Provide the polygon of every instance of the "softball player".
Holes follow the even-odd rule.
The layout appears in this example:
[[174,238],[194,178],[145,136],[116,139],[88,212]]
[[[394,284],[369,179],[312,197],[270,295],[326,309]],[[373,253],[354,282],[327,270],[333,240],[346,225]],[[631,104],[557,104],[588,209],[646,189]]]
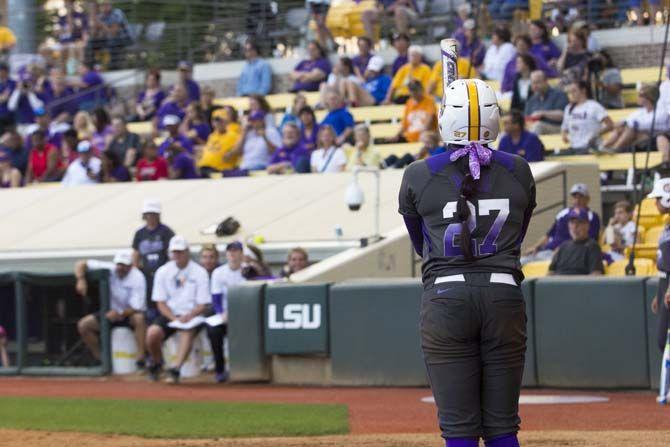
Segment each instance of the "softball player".
[[[659,239],[657,255],[657,266],[659,273],[659,283],[657,296],[652,300],[652,311],[659,315],[657,337],[659,349],[663,352],[666,344],[668,333],[668,327],[670,312],[670,295],[668,292],[668,281],[670,273],[670,225],[666,225]],[[656,204],[660,213],[665,214],[670,213],[670,178],[663,178],[656,182],[652,191],[647,197],[656,199]]]
[[416,252],[423,257],[423,293],[420,325],[423,353],[433,394],[438,408],[439,424],[448,447],[477,447],[479,438],[483,437],[487,447],[516,447],[519,427],[518,405],[526,347],[526,320],[524,299],[519,285],[523,278],[519,259],[521,246],[535,205],[535,185],[528,163],[518,156],[490,150],[487,145],[496,140],[499,130],[499,111],[494,91],[484,82],[477,80],[455,80],[446,86],[440,118],[440,129],[443,140],[449,145],[447,152],[411,164],[405,171],[399,195],[399,211],[403,216]]

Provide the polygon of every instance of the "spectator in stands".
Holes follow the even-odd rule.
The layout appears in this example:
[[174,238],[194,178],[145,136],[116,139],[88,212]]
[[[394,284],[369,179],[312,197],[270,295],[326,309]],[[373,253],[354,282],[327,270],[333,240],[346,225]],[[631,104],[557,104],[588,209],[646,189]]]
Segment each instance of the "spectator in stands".
[[90,139],[95,131],[95,127],[92,119],[89,113],[85,111],[80,111],[74,116],[73,123],[73,127],[76,131],[79,139]]
[[582,31],[572,30],[568,34],[567,43],[557,62],[557,70],[564,73],[564,78],[569,82],[575,80],[582,80],[587,81],[589,76],[588,62],[591,58],[591,54],[587,49],[587,37]]
[[[138,369],[144,369],[146,323],[144,315],[146,308],[146,279],[139,270],[132,265],[132,254],[129,249],[116,252],[112,262],[105,262],[94,260],[80,261],[75,264],[74,272],[76,279],[76,293],[85,298],[88,296],[88,285],[86,274],[88,270],[107,270],[109,275],[109,309],[104,316],[109,322],[111,328],[118,327],[127,327],[133,330],[137,346],[136,363]],[[85,316],[78,321],[77,326],[80,336],[95,359],[100,360],[100,352],[99,337],[101,321],[101,316],[97,313],[92,313]]]
[[20,172],[22,176],[25,176],[27,169],[30,150],[28,146],[23,144],[23,140],[16,130],[11,127],[7,132],[2,135],[0,139],[0,150],[4,150],[10,157],[12,167],[17,168]]
[[9,111],[14,114],[14,121],[18,126],[19,132],[22,134],[26,127],[33,123],[35,119],[35,113],[40,110],[44,110],[44,101],[38,97],[34,90],[34,84],[30,73],[23,73],[20,77],[20,81],[9,97],[7,105]]
[[554,223],[545,236],[544,236],[533,246],[528,250],[521,259],[522,264],[534,261],[551,259],[556,249],[566,241],[570,239],[570,233],[568,225],[569,215],[573,209],[582,209],[586,210],[589,224],[588,234],[591,239],[598,240],[600,232],[600,220],[599,215],[588,208],[590,197],[588,187],[582,183],[575,183],[570,190],[571,202],[570,206],[560,211],[556,216]]
[[382,58],[378,56],[372,56],[364,73],[364,83],[362,84],[356,81],[345,81],[346,101],[354,106],[373,106],[381,103],[385,98],[391,83],[391,78],[383,72],[384,62]]
[[63,133],[58,153],[60,159],[63,167],[62,170],[63,172],[58,175],[63,174],[65,170],[70,163],[76,160],[78,156],[77,147],[80,140],[77,135],[77,133],[74,129],[70,129]]
[[212,117],[213,132],[209,136],[207,141],[202,151],[202,155],[198,163],[201,175],[206,178],[213,172],[221,172],[236,169],[239,165],[239,155],[235,154],[234,150],[241,136],[241,128],[238,122],[238,116],[236,110],[230,106],[225,106],[221,109],[216,111]]
[[93,155],[93,149],[91,143],[84,140],[77,145],[78,158],[69,165],[62,180],[62,185],[67,186],[75,186],[89,184],[94,184],[99,182],[102,164],[100,159]]
[[[532,44],[531,38],[526,33],[515,37],[514,42],[517,56],[526,54],[530,54],[534,60],[536,68],[542,70],[546,76],[551,78],[556,76],[556,71],[547,65],[546,61],[539,57],[534,56],[530,51]],[[501,86],[502,92],[512,91],[513,86],[516,75],[516,58],[514,58],[506,65]]]
[[394,20],[395,30],[399,33],[407,34],[409,31],[410,22],[418,17],[417,6],[415,0],[377,0],[374,8],[363,11],[361,18],[367,38],[372,42],[376,40],[375,26],[379,26],[381,19],[385,16],[393,16]]
[[22,186],[22,176],[20,171],[16,168],[12,166],[12,158],[8,151],[4,149],[0,149],[0,188],[14,188]]
[[163,119],[163,127],[168,131],[168,136],[159,146],[159,155],[163,156],[169,147],[174,146],[179,146],[187,152],[192,153],[194,152],[194,148],[190,139],[186,136],[179,132],[179,128],[181,120],[177,115],[166,115]]
[[101,153],[101,163],[102,161],[100,177],[102,183],[106,183],[127,182],[131,181],[131,174],[128,168],[124,165],[116,152],[110,151],[106,151]]
[[582,208],[573,208],[569,213],[567,217],[570,236],[571,239],[563,242],[553,256],[549,269],[549,275],[602,275],[604,271],[601,249],[597,242],[589,234],[589,211]]
[[398,71],[406,64],[409,62],[408,55],[408,51],[411,42],[408,34],[404,33],[399,33],[393,36],[393,45],[397,53],[391,68],[391,75],[395,76]]
[[437,128],[437,110],[434,102],[432,98],[424,94],[423,87],[420,82],[413,80],[409,85],[410,98],[405,105],[401,127],[398,134],[389,140],[392,142],[417,142],[422,132],[436,130]]
[[317,148],[317,141],[320,128],[313,109],[309,106],[304,106],[299,112],[300,125],[302,132],[301,141],[306,150],[311,152]]
[[249,103],[247,114],[250,115],[255,112],[259,112],[264,114],[264,119],[266,127],[276,127],[274,113],[273,115],[272,109],[266,98],[264,96],[256,95],[250,95],[248,99],[248,105]]
[[25,184],[46,182],[58,180],[56,175],[61,165],[58,155],[58,151],[56,147],[46,141],[46,133],[42,130],[38,130],[33,133],[31,138],[32,146],[30,152],[28,166],[25,180]]
[[63,15],[59,15],[58,20],[58,27],[56,37],[58,41],[58,47],[61,53],[61,65],[69,75],[73,75],[79,62],[84,61],[84,52],[87,42],[88,19],[86,13],[80,12],[76,9],[74,0],[66,0],[64,3],[65,10]]
[[273,154],[267,169],[268,174],[284,174],[291,171],[298,173],[306,173],[310,172],[310,154],[303,146],[301,140],[301,132],[297,124],[290,122],[284,126],[282,133],[282,144]]
[[68,85],[67,81],[61,70],[57,69],[51,69],[50,82],[52,91],[46,105],[46,109],[49,114],[59,120],[70,122],[76,114],[78,110],[78,98],[74,97],[74,89]]
[[509,62],[513,59],[516,52],[514,46],[510,41],[511,34],[508,28],[503,26],[497,26],[492,33],[491,44],[486,51],[483,64],[482,73],[486,79],[502,81],[504,74],[505,68]]
[[362,123],[355,126],[354,131],[354,146],[349,145],[344,148],[345,153],[347,157],[347,170],[353,170],[357,167],[362,167],[379,168],[382,160],[379,152],[373,146],[369,127],[366,124]]
[[9,67],[7,63],[0,61],[0,134],[4,133],[7,129],[13,125],[15,121],[13,111],[9,109],[8,104],[9,100],[17,86],[16,80],[11,79],[9,71]]
[[282,268],[281,273],[281,277],[288,278],[293,274],[303,270],[308,267],[309,263],[308,255],[307,251],[300,247],[295,247],[289,251],[287,258],[287,263]]
[[321,126],[330,125],[337,134],[336,145],[340,146],[349,140],[353,133],[353,127],[355,123],[353,117],[346,107],[340,94],[336,91],[331,89],[325,94],[325,99],[328,112],[320,124]]
[[626,201],[619,201],[614,206],[614,214],[610,219],[608,225],[604,230],[603,241],[605,244],[609,245],[611,250],[609,254],[614,261],[624,259],[624,253],[626,248],[632,246],[637,236],[637,228],[633,218],[633,208],[630,202]]
[[316,173],[322,173],[339,172],[344,171],[347,163],[347,158],[344,152],[337,144],[337,136],[333,127],[327,124],[321,124],[318,135],[318,145],[316,150],[312,152],[310,162],[311,168],[311,172]]
[[[642,0],[630,0],[628,4],[632,10],[631,16],[636,20],[638,26],[643,26],[645,22],[645,17],[642,5],[643,4]],[[654,24],[656,21],[656,17],[659,11],[660,3],[662,3],[658,0],[648,0],[646,3],[648,8],[649,20],[650,24]]]
[[188,93],[185,87],[181,84],[176,84],[172,89],[170,95],[163,103],[154,117],[154,121],[157,128],[161,130],[164,129],[164,118],[169,115],[173,115],[178,117],[180,121],[185,117],[186,108],[189,104]]
[[302,93],[296,93],[293,99],[292,105],[287,107],[279,126],[279,130],[282,131],[285,124],[292,122],[297,124],[301,129],[302,125],[300,121],[299,114],[300,110],[307,105],[307,100],[306,96]]
[[[15,47],[17,41],[16,37],[9,27],[4,26],[0,26],[0,57],[3,61],[7,59],[11,50]],[[0,21],[3,17],[0,13]]]
[[34,123],[23,126],[23,134],[28,135],[26,138],[26,144],[30,144],[30,135],[39,129],[44,131],[47,136],[47,141],[57,147],[59,146],[61,138],[60,131],[62,128],[52,121],[50,116],[45,109],[41,108],[34,111]]
[[172,180],[182,179],[186,179],[186,180],[199,178],[196,168],[194,159],[192,154],[186,151],[182,145],[176,141],[167,146],[165,150],[165,155],[168,166],[168,178]]
[[152,294],[152,299],[157,305],[160,315],[147,331],[146,345],[151,357],[152,363],[149,369],[150,378],[155,381],[159,380],[162,367],[161,343],[178,331],[180,339],[175,366],[169,370],[168,382],[178,383],[180,378],[180,369],[189,355],[196,332],[196,328],[182,329],[176,329],[169,325],[174,322],[185,324],[204,313],[207,305],[211,302],[209,282],[209,278],[206,270],[190,259],[189,244],[183,236],[177,235],[170,238],[169,249],[173,260],[158,269],[155,276],[155,282]]
[[242,267],[242,274],[245,279],[250,280],[273,279],[271,271],[268,265],[265,263],[262,251],[255,245],[248,243],[243,247],[243,257],[244,261]]
[[399,69],[393,78],[391,85],[384,102],[386,104],[390,104],[393,102],[397,104],[404,104],[409,98],[410,93],[408,86],[412,80],[416,80],[420,82],[425,90],[430,80],[431,71],[430,67],[423,62],[423,51],[421,47],[413,45],[408,49],[409,58],[409,62]]
[[604,148],[616,151],[620,151],[631,148],[630,146],[655,137],[659,134],[670,131],[670,116],[668,111],[657,107],[654,128],[654,135],[651,135],[652,122],[654,118],[654,109],[659,97],[659,92],[657,86],[648,84],[641,87],[638,93],[638,103],[641,107],[637,110],[629,115],[625,120],[616,124],[613,131],[603,144]]
[[245,96],[254,94],[262,96],[270,94],[272,84],[272,69],[268,63],[259,57],[260,52],[257,43],[248,39],[244,46],[244,55],[246,60],[239,78],[237,84],[236,92],[238,96]]
[[565,109],[568,103],[567,95],[561,90],[550,86],[544,73],[540,70],[536,70],[531,73],[530,77],[532,94],[527,100],[523,111],[526,119],[529,123],[531,132],[539,135],[560,133],[562,123]]
[[8,353],[7,348],[8,338],[7,333],[4,327],[0,326],[0,367],[7,368],[10,366]]
[[241,137],[238,141],[233,152],[229,153],[228,157],[241,156],[240,169],[249,171],[262,170],[266,169],[274,152],[281,144],[281,136],[275,127],[270,127],[266,126],[265,115],[262,111],[256,111],[249,115],[247,124],[245,126]]
[[422,144],[420,151],[415,155],[407,153],[400,157],[393,155],[388,156],[383,162],[384,166],[391,168],[401,169],[415,161],[425,159],[438,154],[446,152],[446,150],[442,143],[441,137],[439,133],[435,131],[423,131],[420,136],[420,141]]
[[150,138],[144,145],[142,152],[142,158],[139,159],[136,166],[136,181],[153,181],[168,178],[168,171],[167,160],[158,154],[158,147]]
[[330,0],[307,0],[307,5],[311,15],[311,17],[316,25],[316,30],[318,42],[323,49],[328,48],[329,43],[336,49],[337,45],[331,32],[326,23],[327,16],[330,5]]
[[612,59],[608,52],[602,50],[594,56],[599,63],[602,64],[602,71],[596,74],[597,99],[606,109],[619,109],[624,107],[622,95],[623,86],[621,72],[614,64]]
[[204,86],[201,92],[200,106],[205,114],[206,120],[209,124],[211,121],[213,112],[222,108],[223,107],[213,104],[216,97],[216,92],[212,87],[208,86]]
[[206,142],[211,132],[211,127],[205,120],[205,115],[198,102],[192,102],[187,106],[186,115],[180,126],[180,133],[186,135],[190,140],[194,146],[201,146]]
[[294,83],[291,91],[295,92],[302,91],[318,91],[320,83],[326,79],[331,70],[331,66],[326,53],[322,46],[317,41],[312,41],[308,44],[307,49],[309,58],[301,61],[289,76]]
[[532,94],[531,89],[531,74],[536,68],[533,57],[529,54],[516,55],[516,73],[512,91],[511,109],[522,111],[525,109],[526,102]]
[[373,39],[366,36],[357,38],[358,54],[351,59],[354,69],[354,74],[362,80],[370,60],[373,56],[372,50],[373,46]]
[[596,148],[600,146],[600,136],[613,129],[613,122],[602,105],[588,97],[588,85],[583,81],[575,81],[567,86],[566,90],[570,103],[566,106],[561,130],[563,141],[569,144],[571,149],[578,153],[584,153],[590,148]]
[[[219,267],[212,273],[211,282],[211,299],[214,313],[227,315],[228,311],[228,292],[230,288],[246,281],[245,277],[242,274],[243,252],[243,245],[239,242],[235,241],[230,243],[226,246],[226,264]],[[228,381],[229,375],[226,369],[224,350],[224,343],[227,332],[227,323],[215,326],[207,325],[207,332],[212,348],[212,352],[215,359],[215,379],[217,383],[223,383]]]
[[111,139],[106,147],[105,152],[113,152],[122,165],[127,168],[131,168],[136,164],[139,154],[140,143],[141,144],[139,135],[129,131],[125,119],[121,116],[117,116],[112,119],[112,132]]
[[525,130],[525,121],[521,112],[517,110],[513,110],[503,119],[504,135],[500,140],[498,147],[499,151],[515,154],[521,156],[529,162],[542,161],[544,158],[544,145],[535,133],[529,132]]
[[463,24],[463,32],[462,37],[459,41],[459,58],[463,58],[471,61],[475,69],[479,71],[484,61],[486,50],[485,46],[477,36],[476,25],[474,19],[467,19]]
[[204,244],[201,248],[199,255],[199,259],[198,263],[206,270],[211,281],[214,270],[220,266],[219,261],[219,253],[217,248],[215,244]]
[[135,107],[136,117],[136,121],[145,121],[153,118],[167,96],[161,86],[161,74],[159,69],[152,69],[147,72],[145,80],[145,89],[138,94]]
[[111,125],[111,119],[108,112],[105,108],[100,107],[94,110],[93,117],[94,131],[90,138],[91,144],[95,153],[98,154],[107,148],[111,141],[112,140],[114,131]]
[[73,84],[76,87],[78,95],[77,97],[79,110],[91,111],[104,105],[106,94],[104,90],[104,80],[97,70],[93,69],[92,66],[82,63],[79,67],[79,71],[80,79]]
[[540,20],[533,20],[530,25],[529,31],[532,44],[530,51],[533,55],[544,60],[548,65],[555,68],[557,64],[558,59],[561,55],[561,51],[552,41],[547,28],[544,22]]
[[200,101],[200,88],[198,83],[193,80],[193,68],[191,63],[187,61],[180,61],[177,66],[178,78],[178,84],[183,85],[186,89],[188,96],[189,102],[196,101]]
[[88,62],[92,61],[95,53],[101,50],[108,50],[110,55],[109,70],[115,70],[120,68],[125,48],[133,43],[130,35],[128,22],[122,10],[118,8],[113,8],[112,4],[110,0],[104,0],[101,4],[100,13],[94,26],[100,29],[88,40],[88,44],[86,49]]
[[343,97],[347,98],[347,87],[350,82],[356,85],[361,85],[363,81],[354,72],[354,67],[351,59],[347,57],[342,57],[337,62],[333,68],[326,81],[321,83],[320,88],[320,105],[326,105],[326,94],[330,91],[336,91]]

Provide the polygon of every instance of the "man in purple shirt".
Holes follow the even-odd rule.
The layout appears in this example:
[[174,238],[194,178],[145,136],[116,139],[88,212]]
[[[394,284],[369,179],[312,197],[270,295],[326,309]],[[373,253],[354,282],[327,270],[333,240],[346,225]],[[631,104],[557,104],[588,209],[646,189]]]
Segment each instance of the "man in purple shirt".
[[0,135],[4,133],[6,129],[14,124],[14,113],[8,109],[8,104],[9,99],[16,87],[16,81],[10,78],[9,73],[9,66],[4,62],[0,62]]
[[195,179],[199,178],[196,169],[194,160],[191,154],[187,153],[181,145],[172,143],[168,148],[167,153],[167,158],[169,174],[169,179],[173,180],[178,179]]
[[408,49],[410,45],[410,37],[406,34],[402,33],[394,36],[393,45],[398,54],[394,61],[392,65],[392,72],[391,76],[394,76],[399,69],[408,62]]
[[503,120],[504,130],[505,134],[500,140],[498,150],[504,152],[519,155],[529,162],[542,161],[544,158],[544,148],[543,144],[537,135],[531,132],[525,131],[525,120],[523,114],[517,110],[512,110]]
[[173,88],[171,94],[163,103],[156,113],[156,120],[157,128],[163,130],[163,119],[169,115],[176,115],[181,121],[185,116],[186,108],[190,102],[188,98],[188,94],[184,85],[180,84],[176,84]]
[[79,94],[77,98],[80,110],[91,111],[96,108],[103,105],[106,98],[104,87],[104,81],[101,75],[89,65],[82,63],[79,67],[80,80],[76,85]]
[[514,41],[516,51],[516,55],[510,60],[505,68],[504,75],[501,85],[502,92],[512,91],[516,75],[516,56],[523,54],[528,54],[534,59],[537,69],[542,70],[549,79],[557,76],[556,70],[552,68],[542,59],[530,53],[532,42],[530,38],[527,34],[517,35]]
[[301,136],[301,132],[297,124],[293,122],[289,122],[284,125],[282,132],[282,146],[273,153],[270,163],[267,169],[268,174],[285,174],[287,170],[292,169],[298,173],[310,173],[310,154],[300,142]]
[[8,109],[13,113],[16,124],[21,125],[27,125],[33,123],[35,119],[35,113],[39,110],[43,110],[44,106],[44,102],[34,90],[34,83],[30,74],[26,72],[20,76],[19,83],[9,97],[7,105]]
[[359,54],[355,56],[351,59],[353,65],[356,76],[363,77],[368,65],[370,60],[373,55],[371,49],[372,51],[373,44],[371,40],[367,36],[363,36],[358,38],[357,45],[358,43]]
[[165,155],[170,147],[180,147],[183,151],[193,154],[193,144],[189,138],[179,132],[179,127],[181,120],[177,115],[166,115],[163,119],[162,123],[164,128],[168,131],[169,135],[160,145],[158,149],[161,156]]
[[183,85],[187,89],[188,97],[189,101],[200,101],[200,88],[197,82],[192,79],[192,66],[189,62],[185,61],[180,61],[177,68],[179,77],[178,83]]
[[318,91],[321,82],[325,80],[331,71],[331,64],[324,49],[315,40],[309,43],[307,48],[309,57],[301,61],[290,75],[291,80],[293,80],[294,84],[291,90],[292,92],[307,91]]

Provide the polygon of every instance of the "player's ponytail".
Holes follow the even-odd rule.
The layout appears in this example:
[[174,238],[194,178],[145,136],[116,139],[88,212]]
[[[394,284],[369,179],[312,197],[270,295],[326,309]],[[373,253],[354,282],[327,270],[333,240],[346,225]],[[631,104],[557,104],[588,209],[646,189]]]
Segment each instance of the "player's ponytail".
[[474,260],[472,245],[471,234],[468,222],[471,216],[471,211],[468,205],[468,201],[473,197],[476,191],[476,181],[469,172],[464,178],[461,185],[460,194],[457,204],[456,217],[461,224],[460,245],[464,256],[467,261],[471,261]]

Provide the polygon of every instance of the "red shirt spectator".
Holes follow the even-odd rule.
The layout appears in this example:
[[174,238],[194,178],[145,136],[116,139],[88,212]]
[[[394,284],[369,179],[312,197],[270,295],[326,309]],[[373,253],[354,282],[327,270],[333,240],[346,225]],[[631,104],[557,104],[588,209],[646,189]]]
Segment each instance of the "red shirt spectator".
[[26,184],[36,181],[38,182],[58,180],[55,174],[60,170],[62,170],[63,164],[61,160],[58,156],[58,149],[53,145],[46,142],[46,136],[43,131],[39,130],[33,133],[32,139],[33,147],[30,152],[29,158],[28,169],[26,176]]
[[143,151],[143,157],[138,162],[136,166],[136,175],[137,181],[153,181],[168,177],[168,167],[167,162],[164,157],[159,156],[157,147],[153,144],[148,144]]

